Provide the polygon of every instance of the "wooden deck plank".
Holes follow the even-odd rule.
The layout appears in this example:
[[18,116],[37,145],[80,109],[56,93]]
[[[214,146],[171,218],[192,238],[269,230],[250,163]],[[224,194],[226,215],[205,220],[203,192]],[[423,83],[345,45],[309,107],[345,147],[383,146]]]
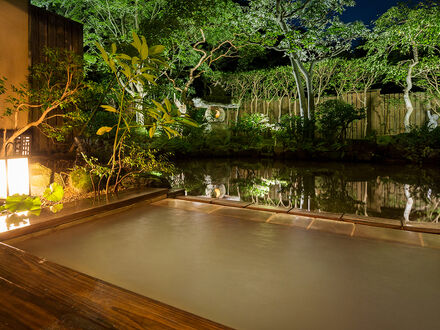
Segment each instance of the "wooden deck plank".
[[0,243],[0,328],[72,328],[91,329],[110,328],[159,329],[226,329],[226,327],[208,320],[118,287],[32,255],[24,251]]

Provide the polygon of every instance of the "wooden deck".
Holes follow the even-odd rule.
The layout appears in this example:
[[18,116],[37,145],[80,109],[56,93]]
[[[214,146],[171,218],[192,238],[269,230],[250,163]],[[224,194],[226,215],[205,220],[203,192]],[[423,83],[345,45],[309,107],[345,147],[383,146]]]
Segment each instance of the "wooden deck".
[[39,258],[21,250],[0,243],[0,329],[46,328],[51,329],[103,329],[120,328],[127,329],[227,329],[227,327],[148,298],[139,295],[51,262]]

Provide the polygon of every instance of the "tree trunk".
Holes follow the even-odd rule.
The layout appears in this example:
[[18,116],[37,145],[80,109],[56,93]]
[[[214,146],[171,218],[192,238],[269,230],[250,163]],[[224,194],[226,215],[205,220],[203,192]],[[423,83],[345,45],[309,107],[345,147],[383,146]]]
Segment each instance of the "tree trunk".
[[406,110],[406,115],[405,113],[404,121],[405,131],[408,132],[410,131],[410,117],[414,109],[412,102],[410,98],[410,92],[413,86],[412,81],[412,76],[414,67],[418,64],[419,59],[418,58],[418,50],[414,45],[413,47],[413,59],[411,64],[409,65],[407,74],[406,79],[406,85],[404,89],[404,98]]
[[303,84],[300,75],[298,66],[292,55],[290,56],[289,57],[291,63],[292,71],[292,72],[294,76],[297,88],[298,96],[300,111],[300,115],[303,119],[304,117],[306,112],[305,111],[305,93]]

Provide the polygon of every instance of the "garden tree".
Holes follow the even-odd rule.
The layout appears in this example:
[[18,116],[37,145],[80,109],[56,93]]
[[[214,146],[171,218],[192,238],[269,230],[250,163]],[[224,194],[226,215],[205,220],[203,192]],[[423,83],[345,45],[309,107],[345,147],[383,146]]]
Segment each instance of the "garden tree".
[[[143,100],[147,97],[152,85],[156,84],[155,79],[150,73],[159,71],[160,68],[166,65],[161,55],[164,50],[164,46],[160,45],[149,47],[145,38],[146,37],[139,38],[137,34],[133,30],[132,35],[134,40],[131,44],[136,51],[136,54],[132,57],[123,53],[118,56],[120,60],[131,60],[131,68],[136,70],[136,74],[141,75],[148,79],[146,84],[143,80],[134,79],[129,81],[124,81],[125,74],[124,72],[128,67],[127,63],[120,62],[120,70],[117,70],[115,77],[118,81],[119,85],[124,87],[126,91],[133,99],[137,100],[135,105],[136,113],[136,121],[140,124],[144,124],[143,107]],[[103,57],[105,58],[106,52],[103,47],[97,44],[98,49],[100,50]],[[116,44],[112,44],[112,53],[114,53],[116,48]]]
[[[154,73],[158,70],[151,63],[163,64],[159,61],[154,61],[156,53],[148,48],[145,37],[140,38],[133,32],[133,38],[131,56],[126,53],[117,53],[117,46],[113,43],[111,53],[107,53],[102,46],[99,46],[104,61],[108,66],[115,78],[117,84],[113,91],[116,98],[116,106],[110,105],[102,105],[102,109],[115,114],[116,123],[112,126],[103,126],[97,131],[97,135],[103,135],[110,132],[114,135],[112,153],[108,164],[109,168],[105,174],[107,178],[106,189],[108,194],[111,181],[114,180],[114,190],[117,191],[119,185],[127,178],[132,175],[141,173],[148,170],[149,163],[144,160],[149,154],[128,140],[132,131],[136,129],[146,129],[150,138],[154,136],[157,130],[161,130],[170,138],[179,134],[174,125],[183,124],[197,126],[194,122],[188,119],[177,110],[173,109],[171,103],[166,99],[161,103],[151,99],[147,99],[139,93],[127,93],[127,85],[143,85],[154,84],[156,77]],[[141,124],[135,120],[136,114],[142,111],[144,120]]]
[[359,22],[346,24],[341,22],[338,17],[346,7],[355,5],[353,0],[265,0],[251,0],[247,14],[247,18],[250,28],[247,32],[251,37],[252,41],[265,47],[282,52],[289,58],[293,75],[295,79],[300,105],[300,115],[310,120],[314,119],[314,110],[315,104],[314,99],[313,72],[315,64],[324,59],[334,57],[350,49],[353,40],[363,35],[365,29],[363,24]]
[[438,115],[440,111],[440,56],[430,56],[432,57],[422,59],[420,65],[420,78],[419,85],[426,91],[427,97],[427,102],[428,110],[435,112]]
[[344,60],[340,58],[329,58],[331,59],[326,59],[317,63],[314,68],[313,75],[313,84],[315,87],[315,105],[319,104],[322,97],[327,93],[331,86],[335,76],[341,63]]
[[[134,0],[77,0],[73,1],[55,0],[33,0],[33,4],[53,10],[62,15],[83,23],[84,27],[84,38],[86,69],[96,71],[91,78],[102,80],[99,75],[107,76],[108,70],[99,59],[101,54],[95,43],[101,44],[108,52],[113,42],[121,46],[128,43],[132,36],[132,31],[145,35],[148,44],[160,44],[166,47],[164,56],[169,58],[169,67],[166,72],[176,88],[181,94],[180,98],[186,103],[194,81],[211,68],[213,64],[223,58],[234,56],[238,49],[232,42],[238,21],[237,16],[241,13],[240,7],[231,0],[193,0],[189,1],[173,0],[152,0],[148,1]],[[159,87],[149,91],[157,95],[165,96],[173,93],[173,88],[164,84],[159,84]],[[162,77],[164,72],[157,77]]]
[[167,46],[167,54],[169,58],[170,68],[166,74],[176,90],[183,104],[188,105],[194,81],[204,74],[210,73],[215,65],[224,59],[237,56],[243,45],[238,42],[236,34],[240,29],[240,22],[239,18],[242,13],[240,6],[230,0],[195,0],[197,1],[181,2],[186,9],[187,15],[180,15],[176,20],[179,28],[168,35],[162,43]]
[[[213,81],[214,85],[220,84],[225,91],[230,93],[233,102],[242,105],[244,100],[245,100],[250,86],[250,81],[245,77],[243,72],[239,72],[234,74],[230,74],[222,72],[212,72],[209,78]],[[238,121],[240,113],[240,106],[236,112],[235,121]]]
[[[329,81],[329,85],[334,89],[338,98],[342,98],[343,93],[353,93],[361,105],[362,109],[367,109],[368,105],[368,92],[375,83],[379,82],[380,78],[385,74],[386,68],[383,63],[374,61],[369,57],[364,58],[355,58],[351,59],[339,58],[335,59],[336,66],[335,66],[333,74]],[[380,118],[380,113],[374,107],[373,109]],[[364,126],[365,134],[368,128],[368,125]],[[365,121],[368,121],[367,116]]]
[[8,144],[13,142],[18,137],[33,127],[42,129],[43,133],[55,129],[51,124],[51,120],[57,117],[66,118],[72,117],[77,110],[76,105],[79,101],[79,93],[84,88],[83,79],[82,60],[73,52],[45,49],[46,62],[35,65],[30,70],[30,81],[33,83],[29,86],[25,85],[18,87],[12,85],[12,92],[7,101],[10,105],[6,111],[0,116],[12,116],[21,111],[32,111],[33,119],[29,120],[27,124],[17,130],[8,138],[4,138],[0,153],[4,155]]
[[96,43],[103,45],[108,50],[112,43],[121,44],[130,40],[132,31],[139,32],[143,25],[148,25],[146,22],[155,21],[163,16],[165,6],[168,1],[162,0],[145,1],[137,0],[77,0],[73,1],[57,0],[31,0],[32,4],[55,12],[63,16],[84,24],[84,43],[85,53],[84,55],[86,71],[93,70],[103,71],[105,68],[100,60],[100,53],[96,46]]
[[406,112],[404,119],[405,130],[408,132],[411,127],[410,117],[414,109],[410,96],[413,86],[421,76],[420,63],[431,57],[439,54],[440,48],[440,6],[434,2],[422,3],[413,8],[403,4],[391,8],[376,21],[374,29],[365,47],[369,51],[368,56],[373,62],[387,66],[387,73],[385,81],[392,81],[398,83],[403,87]]

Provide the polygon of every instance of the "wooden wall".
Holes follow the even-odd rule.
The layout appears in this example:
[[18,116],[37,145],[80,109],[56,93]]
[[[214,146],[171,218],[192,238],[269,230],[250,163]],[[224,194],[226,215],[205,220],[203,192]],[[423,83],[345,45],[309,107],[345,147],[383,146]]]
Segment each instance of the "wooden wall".
[[[80,55],[83,55],[83,28],[82,24],[73,21],[56,14],[35,6],[31,5],[29,9],[29,16],[30,22],[29,27],[30,61],[31,65],[35,65],[44,61],[44,48],[57,48],[72,51]],[[33,139],[32,148],[33,153],[46,153],[61,152],[66,148],[63,144],[56,143],[42,134],[38,128],[32,130]],[[48,123],[53,126],[62,126],[63,122],[61,117],[57,117]],[[38,111],[34,111],[30,116],[31,119],[38,118]]]
[[[29,18],[28,14],[29,8],[28,0],[0,0],[0,77],[5,77],[7,80],[5,86],[9,92],[11,89],[11,85],[19,86],[26,83],[27,79],[29,63],[29,43],[28,45]],[[21,112],[8,116],[2,116],[9,106],[7,99],[10,94],[0,95],[0,140],[3,136],[4,130],[14,130],[22,127],[28,122],[28,116],[27,112]]]

